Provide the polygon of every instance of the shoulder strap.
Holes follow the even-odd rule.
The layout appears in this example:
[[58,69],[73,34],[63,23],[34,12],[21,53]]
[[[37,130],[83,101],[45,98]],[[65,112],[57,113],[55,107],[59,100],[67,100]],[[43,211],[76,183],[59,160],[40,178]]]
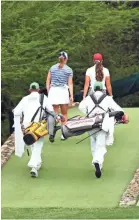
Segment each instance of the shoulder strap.
[[40,105],[33,116],[31,120],[31,122],[33,122],[35,118],[39,111],[39,109],[41,109],[39,121],[41,118],[42,111],[43,107],[43,104],[44,94],[40,94],[39,100],[40,104]]
[[104,93],[98,100],[98,106],[100,104],[107,95],[107,94]]
[[104,93],[101,97],[97,100],[93,92],[90,96],[93,101],[95,105],[93,109],[88,113],[86,117],[88,117],[93,110],[97,107],[101,108],[104,112],[105,110],[100,106],[99,105],[107,95],[107,94]]
[[31,120],[31,122],[33,122],[35,118],[38,113],[40,108],[42,107],[40,106],[36,111]]
[[43,92],[41,95],[40,93],[40,106],[41,104],[40,108],[41,106],[40,116],[39,120],[41,120],[42,113],[43,107],[44,94]]
[[41,106],[43,106],[44,94],[45,93],[41,93],[40,96],[40,100],[39,98]]
[[90,96],[93,101],[95,105],[99,105],[107,95],[105,93],[97,100],[93,92]]
[[96,98],[94,93],[93,93],[91,94],[90,95],[90,96],[96,106],[98,103],[98,102]]

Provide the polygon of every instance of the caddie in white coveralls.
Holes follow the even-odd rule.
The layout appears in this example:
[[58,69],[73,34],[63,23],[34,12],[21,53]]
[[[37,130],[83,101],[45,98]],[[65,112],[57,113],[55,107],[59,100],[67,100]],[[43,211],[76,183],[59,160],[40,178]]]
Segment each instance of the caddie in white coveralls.
[[[33,116],[40,105],[40,103],[39,84],[35,82],[30,85],[30,94],[22,98],[22,99],[19,103],[14,109],[13,111],[14,115],[15,138],[15,155],[21,157],[23,157],[22,156],[24,152],[24,146],[25,144],[23,140],[23,133],[21,129],[21,123],[20,123],[22,115],[23,113],[23,124],[24,128],[28,127],[30,123]],[[42,163],[41,154],[43,146],[44,140],[43,136],[42,138],[38,139],[31,147],[32,153],[31,152],[31,157],[28,163],[28,165],[31,169],[30,173],[32,177],[38,177],[38,171],[40,168]],[[52,112],[53,111],[54,111],[52,106],[47,97],[44,94],[43,105],[44,110],[45,108]],[[38,122],[39,121],[40,113],[40,109],[34,120],[34,122]],[[42,113],[43,115],[43,111],[42,109]]]
[[[91,141],[91,150],[93,158],[92,163],[93,167],[94,165],[96,170],[95,173],[96,177],[99,178],[101,177],[101,172],[103,165],[104,159],[104,155],[105,155],[107,151],[106,146],[106,140],[109,130],[111,126],[111,121],[108,114],[106,114],[102,128],[102,130],[101,130],[98,128],[94,129],[88,133],[92,136],[90,137]],[[109,109],[113,111],[120,111],[124,112],[122,108],[118,105],[116,103],[111,96],[107,96],[107,94],[104,99],[100,102],[99,106],[96,106],[89,94],[79,105],[79,110],[85,114],[87,115],[93,108],[93,110],[89,115],[90,117],[96,114],[99,114],[108,112]],[[94,92],[93,94],[97,100],[103,95],[103,90],[102,92],[103,87],[102,82],[96,82],[94,86]],[[129,116],[125,115],[124,116],[125,123],[129,122],[128,121],[128,117]]]

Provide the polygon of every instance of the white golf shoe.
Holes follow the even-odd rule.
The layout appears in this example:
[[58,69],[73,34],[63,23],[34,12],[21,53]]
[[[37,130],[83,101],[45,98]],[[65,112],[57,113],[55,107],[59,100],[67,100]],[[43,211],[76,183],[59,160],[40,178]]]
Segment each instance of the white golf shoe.
[[64,136],[61,134],[61,140],[65,140]]
[[33,177],[38,177],[38,172],[36,168],[32,168],[30,172],[32,178]]

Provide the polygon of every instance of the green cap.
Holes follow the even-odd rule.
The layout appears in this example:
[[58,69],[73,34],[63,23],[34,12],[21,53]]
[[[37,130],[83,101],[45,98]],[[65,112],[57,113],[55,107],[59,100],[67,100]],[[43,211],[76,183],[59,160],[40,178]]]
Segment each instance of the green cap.
[[36,82],[34,82],[30,84],[30,88],[28,89],[33,90],[39,90],[39,88],[40,88],[38,83]]
[[94,85],[94,89],[95,91],[98,87],[101,91],[103,89],[103,85],[102,82],[98,81],[96,81]]

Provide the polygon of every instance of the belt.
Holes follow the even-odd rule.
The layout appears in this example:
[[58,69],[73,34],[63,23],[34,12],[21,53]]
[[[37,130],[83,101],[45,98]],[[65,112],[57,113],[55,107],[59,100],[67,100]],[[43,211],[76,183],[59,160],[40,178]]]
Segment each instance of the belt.
[[49,87],[61,87],[68,88],[68,85],[64,84],[65,85],[60,84],[62,85],[52,85]]

